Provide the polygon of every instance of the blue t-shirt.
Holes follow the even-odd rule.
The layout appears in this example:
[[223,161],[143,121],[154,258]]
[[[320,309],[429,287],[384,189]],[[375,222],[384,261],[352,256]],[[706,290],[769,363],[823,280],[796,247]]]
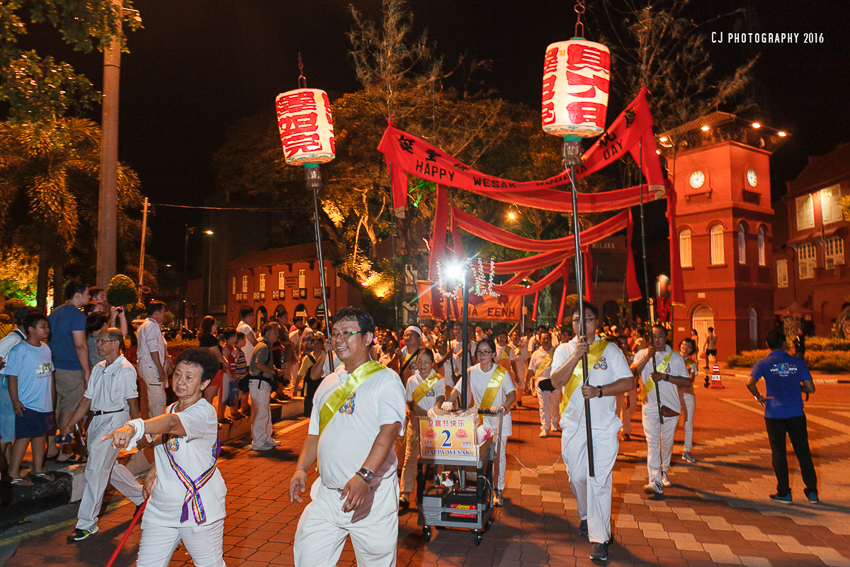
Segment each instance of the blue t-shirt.
[[72,305],[65,304],[53,310],[48,318],[51,326],[51,335],[49,346],[53,354],[55,367],[64,370],[82,370],[74,342],[72,332],[77,331],[85,332],[86,318],[82,311]]
[[772,399],[767,400],[765,407],[765,418],[782,419],[804,415],[802,396],[801,383],[812,379],[806,364],[800,359],[792,356],[783,350],[772,351],[772,352],[753,366],[750,376],[758,378],[764,378],[766,386],[765,396]]
[[44,413],[53,411],[53,401],[52,396],[53,380],[52,373],[54,369],[50,348],[42,343],[38,348],[26,342],[21,342],[10,351],[5,371],[6,376],[16,376],[18,380],[18,400],[28,409]]

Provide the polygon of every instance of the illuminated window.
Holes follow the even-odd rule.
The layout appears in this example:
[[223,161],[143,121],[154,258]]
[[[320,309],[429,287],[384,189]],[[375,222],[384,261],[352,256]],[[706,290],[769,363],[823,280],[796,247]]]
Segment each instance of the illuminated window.
[[786,259],[777,260],[776,264],[777,286],[780,288],[788,288],[788,263]]
[[820,199],[823,224],[830,224],[842,220],[842,215],[840,205],[841,198],[840,189],[838,185],[820,190]]
[[742,222],[738,227],[737,239],[738,249],[738,260],[739,264],[746,264],[746,229]]
[[809,229],[814,227],[814,215],[812,194],[810,194],[796,198],[796,226],[797,230],[802,230]]
[[235,294],[236,292],[236,276],[232,277],[232,294]]
[[265,292],[265,278],[266,274],[265,273],[261,273],[259,277],[259,291],[261,292]]
[[242,293],[247,293],[248,291],[248,277],[247,275],[243,275],[242,282]]
[[814,278],[814,270],[816,267],[816,259],[815,246],[811,243],[803,243],[798,246],[799,275],[800,279],[809,279]]
[[719,224],[714,224],[710,230],[710,260],[712,265],[721,265],[725,263],[723,232],[723,227]]
[[278,289],[280,290],[284,290],[285,288],[285,272],[281,271],[278,274]]
[[759,227],[758,232],[758,262],[759,266],[766,266],[765,238],[765,232],[763,227]]
[[845,264],[844,255],[844,240],[840,237],[833,237],[824,241],[825,259],[825,268],[831,268],[837,265],[841,265]]
[[691,229],[686,228],[679,232],[679,240],[680,262],[682,267],[692,267]]
[[306,269],[299,269],[298,281],[299,283],[299,288],[306,288]]

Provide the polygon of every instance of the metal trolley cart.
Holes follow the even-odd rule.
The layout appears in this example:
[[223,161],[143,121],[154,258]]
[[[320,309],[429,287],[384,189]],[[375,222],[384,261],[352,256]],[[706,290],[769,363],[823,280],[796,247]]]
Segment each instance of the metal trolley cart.
[[[498,414],[498,426],[492,437],[478,445],[478,413],[490,415],[490,410],[471,410],[441,416],[425,417],[419,419],[420,432],[419,485],[424,488],[417,491],[418,523],[421,527],[425,543],[431,540],[433,527],[446,527],[472,530],[475,544],[479,546],[485,531],[492,525],[493,513],[492,501],[494,473],[494,456],[499,449],[492,441],[499,441],[503,414]],[[433,473],[428,481],[421,471],[423,465]],[[467,479],[468,469],[476,470],[474,482]]]

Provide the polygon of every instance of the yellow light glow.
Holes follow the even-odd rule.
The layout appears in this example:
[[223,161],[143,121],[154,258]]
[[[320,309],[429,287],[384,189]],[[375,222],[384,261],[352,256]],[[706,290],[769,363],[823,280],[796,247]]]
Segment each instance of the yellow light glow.
[[656,154],[659,155],[661,154],[660,150],[656,150]]
[[760,128],[761,126],[761,124],[757,122],[753,122],[755,123],[752,123],[752,127],[756,129]]
[[778,134],[779,137],[785,137],[787,136],[786,132],[782,131],[779,131]]
[[704,124],[701,128],[702,131],[708,131],[710,129],[709,126],[705,125]]
[[509,212],[508,215],[509,219],[514,220],[517,218],[513,212]]
[[205,230],[204,233],[208,235],[212,235],[215,233],[211,230]]
[[668,138],[665,136],[663,136],[659,138],[659,141],[663,143],[668,141]]

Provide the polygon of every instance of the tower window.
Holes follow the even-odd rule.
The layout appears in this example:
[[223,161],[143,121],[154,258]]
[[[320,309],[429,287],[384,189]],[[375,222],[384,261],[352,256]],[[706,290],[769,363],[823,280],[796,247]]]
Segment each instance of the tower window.
[[746,228],[742,222],[738,227],[737,239],[738,247],[738,260],[739,264],[746,264],[747,261],[746,256]]
[[759,266],[766,266],[765,236],[764,227],[759,227],[758,232],[758,262]]
[[687,228],[680,230],[679,237],[679,242],[680,262],[682,267],[692,267],[691,230]]
[[714,224],[710,230],[710,260],[712,265],[721,265],[725,263],[723,235],[723,227],[719,224]]

